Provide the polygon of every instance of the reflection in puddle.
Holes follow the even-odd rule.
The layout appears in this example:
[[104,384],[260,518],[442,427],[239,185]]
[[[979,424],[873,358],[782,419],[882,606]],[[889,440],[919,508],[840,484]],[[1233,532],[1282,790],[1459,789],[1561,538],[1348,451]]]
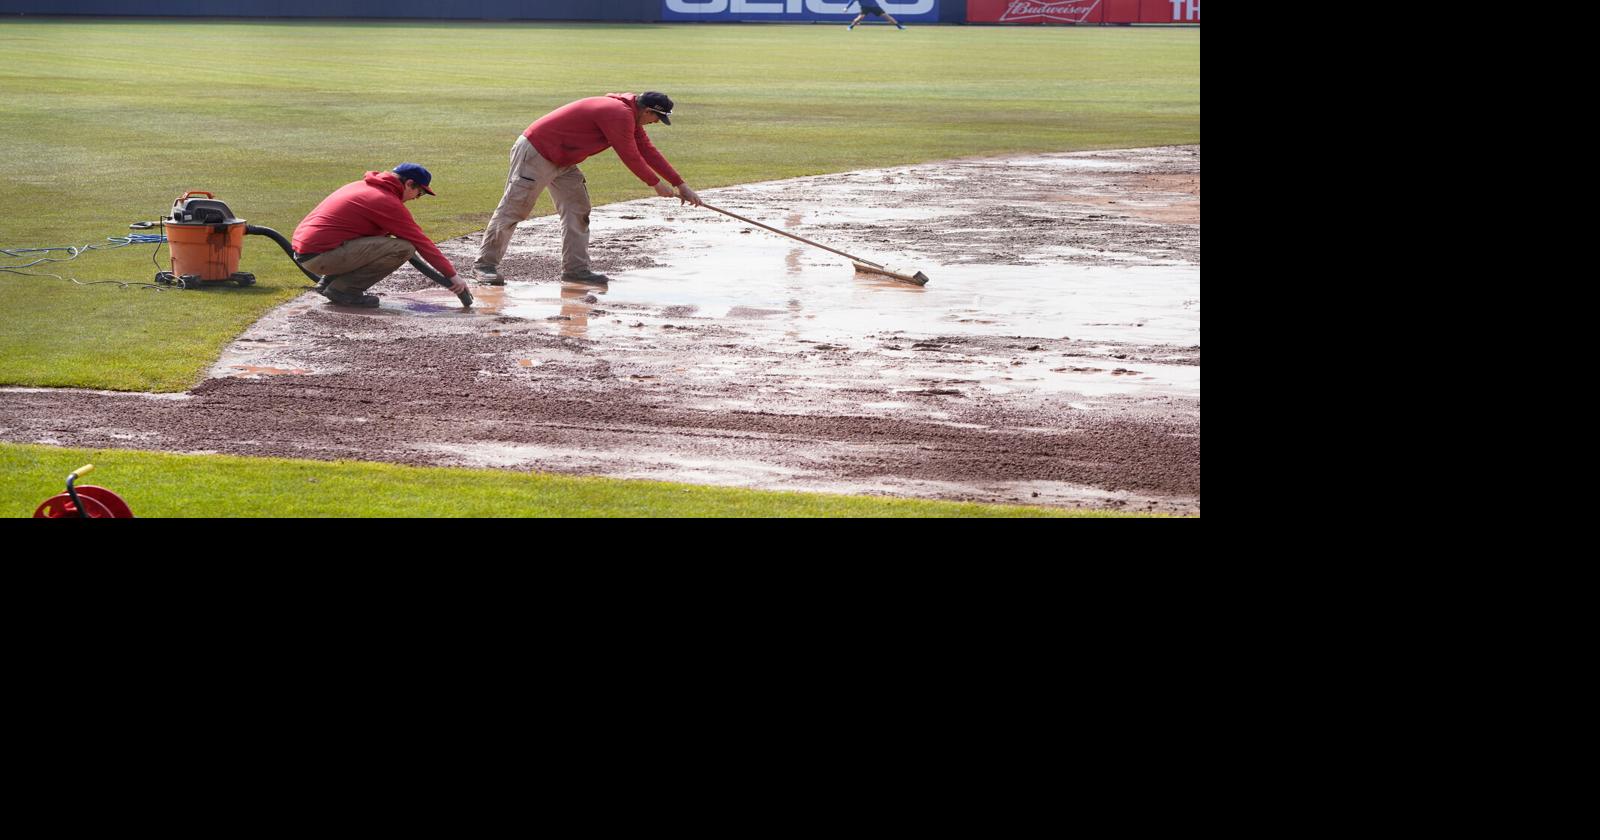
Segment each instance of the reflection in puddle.
[[586,335],[592,303],[597,301],[596,294],[604,294],[604,288],[563,282],[560,295],[562,302],[560,315],[566,319],[561,325],[560,334],[566,337],[582,337]]

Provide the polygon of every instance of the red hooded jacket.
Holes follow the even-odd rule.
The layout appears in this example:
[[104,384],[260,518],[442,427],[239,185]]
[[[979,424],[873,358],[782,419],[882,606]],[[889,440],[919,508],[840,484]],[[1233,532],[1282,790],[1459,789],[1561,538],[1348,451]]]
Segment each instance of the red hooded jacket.
[[575,165],[611,146],[626,166],[647,185],[652,186],[662,177],[675,187],[684,181],[650,141],[643,127],[636,124],[635,113],[636,93],[612,93],[605,96],[585,98],[558,108],[531,124],[523,134],[542,157],[559,167]]
[[423,258],[449,280],[457,274],[455,267],[423,232],[401,200],[405,183],[394,172],[368,171],[363,180],[345,185],[326,198],[297,226],[292,239],[292,247],[298,253],[321,253],[333,250],[351,240],[364,237],[391,235],[412,243]]

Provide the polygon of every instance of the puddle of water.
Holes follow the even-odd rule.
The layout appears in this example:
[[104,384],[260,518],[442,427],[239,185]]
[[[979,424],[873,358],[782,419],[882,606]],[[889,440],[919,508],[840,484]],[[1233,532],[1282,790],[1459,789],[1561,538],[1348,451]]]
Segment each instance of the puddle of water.
[[312,372],[302,368],[289,369],[250,365],[231,365],[231,367],[242,372],[233,374],[234,377],[249,377],[265,375],[306,375]]
[[455,307],[447,307],[442,304],[418,300],[401,300],[398,304],[411,311],[426,314],[434,314],[446,311],[447,308],[462,309],[459,304]]
[[339,311],[360,314],[368,314],[384,316],[467,317],[477,314],[490,314],[479,307],[482,296],[477,288],[471,289],[474,299],[474,307],[465,309],[455,294],[444,288],[435,286],[416,291],[400,293],[391,292],[380,295],[380,305],[376,308],[338,307]]
[[[673,234],[672,249],[655,257],[666,264],[614,273],[608,288],[514,281],[503,287],[487,287],[479,300],[481,312],[553,323],[562,335],[600,340],[626,336],[633,340],[706,325],[738,332],[736,344],[765,347],[784,355],[702,359],[683,371],[689,381],[719,382],[758,374],[783,376],[808,388],[881,387],[886,380],[899,380],[918,403],[1023,392],[1074,393],[1093,398],[1127,393],[1198,394],[1198,366],[1074,358],[1050,353],[970,354],[925,343],[932,337],[1026,336],[1187,347],[1200,344],[1199,267],[1192,264],[1104,266],[1064,265],[937,265],[913,253],[876,253],[868,257],[890,265],[923,269],[932,279],[922,288],[871,273],[859,273],[843,258],[761,231],[744,235],[742,223],[682,225]],[[604,220],[607,227],[654,224],[662,211],[642,206]],[[850,212],[857,217],[887,217],[899,211],[857,207]],[[798,211],[770,220],[792,226]],[[964,382],[943,385],[954,375]]]
[[157,393],[114,391],[86,389],[31,387],[12,386],[0,388],[0,392],[14,393],[67,394],[73,393],[90,394],[101,396],[148,400],[157,400],[178,401],[192,399],[191,395],[186,392],[180,393]]
[[[506,287],[474,287],[480,312],[555,323],[564,335],[599,338],[643,328],[711,323],[758,336],[768,330],[775,338],[861,348],[874,333],[896,332],[908,340],[936,335],[1014,335],[1190,346],[1199,344],[1199,266],[1190,262],[1155,262],[1136,254],[1111,266],[1054,261],[1088,252],[1065,246],[1018,246],[1032,265],[941,264],[935,254],[851,246],[858,257],[902,270],[927,272],[931,281],[923,288],[874,274],[855,273],[847,259],[708,210],[646,199],[599,208],[594,213],[595,239],[631,243],[670,227],[670,247],[651,251],[658,266],[610,273],[615,280],[605,289],[513,281]],[[807,179],[806,198],[796,201],[786,180],[717,190],[710,200],[727,210],[829,245],[829,231],[853,225],[928,229],[970,211],[926,202],[862,201],[862,187],[916,195],[927,191],[927,167],[906,167]],[[1029,158],[1029,165],[1053,170],[1132,170],[1141,163],[1079,154]],[[555,217],[524,221],[517,245],[548,251],[560,240]],[[1097,259],[1112,260],[1118,255],[1096,252]],[[952,252],[952,262],[971,255]]]
[[653,452],[653,464],[615,472],[612,477],[625,479],[686,481],[692,483],[728,486],[748,486],[754,483],[779,481],[799,475],[799,471],[766,462],[720,458],[714,459]]
[[[549,283],[512,283],[500,290],[501,300],[483,302],[482,310],[532,320],[562,317],[572,333],[617,327],[606,319],[590,319],[591,309],[626,305],[694,312],[691,316],[669,320],[738,320],[743,328],[757,321],[799,339],[821,342],[847,342],[873,333],[898,331],[911,335],[1016,335],[1192,346],[1199,343],[1199,270],[1197,266],[1170,265],[1111,267],[1053,266],[930,265],[906,254],[875,254],[886,264],[923,269],[932,279],[923,288],[873,274],[857,273],[844,258],[805,254],[780,243],[703,230],[687,230],[674,244],[671,264],[615,273],[609,288],[555,291]],[[591,305],[582,301],[590,293],[601,302]],[[623,326],[639,319],[630,311]]]
[[[570,337],[586,337],[593,308],[601,305],[599,296],[606,293],[606,288],[567,283],[556,287],[548,283],[513,283],[503,287],[473,286],[474,306],[464,310],[455,295],[444,289],[428,289],[396,297],[394,311],[413,315],[454,317],[507,316],[536,321],[557,322],[559,334]],[[448,303],[434,302],[448,298]]]

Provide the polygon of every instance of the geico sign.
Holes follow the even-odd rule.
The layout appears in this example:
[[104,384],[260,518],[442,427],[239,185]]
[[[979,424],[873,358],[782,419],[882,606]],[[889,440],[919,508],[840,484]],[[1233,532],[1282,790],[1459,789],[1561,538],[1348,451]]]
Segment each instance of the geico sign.
[[[667,9],[674,12],[691,14],[700,13],[713,14],[726,12],[780,14],[807,11],[824,14],[848,14],[847,8],[853,4],[853,0],[666,0]],[[878,4],[890,13],[917,14],[929,12],[934,8],[935,0],[879,0]]]

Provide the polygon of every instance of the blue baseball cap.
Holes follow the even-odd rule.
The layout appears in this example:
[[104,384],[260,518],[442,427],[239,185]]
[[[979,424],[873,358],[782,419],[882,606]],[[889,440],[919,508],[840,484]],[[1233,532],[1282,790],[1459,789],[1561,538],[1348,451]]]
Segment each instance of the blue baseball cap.
[[429,186],[431,182],[431,173],[425,168],[419,164],[407,162],[396,166],[392,171],[403,180],[410,180],[414,182],[425,192],[430,195],[437,195]]

